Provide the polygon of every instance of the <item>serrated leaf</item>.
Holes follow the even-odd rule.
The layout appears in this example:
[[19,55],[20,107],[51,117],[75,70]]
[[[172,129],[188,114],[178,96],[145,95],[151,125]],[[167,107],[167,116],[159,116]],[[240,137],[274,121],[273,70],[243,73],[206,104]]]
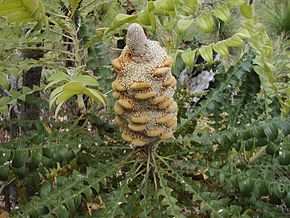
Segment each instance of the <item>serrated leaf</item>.
[[145,11],[138,13],[138,19],[141,24],[147,26],[151,25],[150,16],[149,18],[149,14],[145,9]]
[[193,67],[193,64],[195,59],[196,49],[192,51],[190,50],[191,51],[186,51],[181,54],[183,60],[186,65],[191,68]]
[[13,167],[18,168],[19,168],[23,167],[26,162],[28,162],[29,156],[29,154],[27,150],[14,150],[12,164]]
[[226,45],[228,46],[235,47],[239,47],[244,45],[245,44],[243,40],[242,40],[238,34],[235,34],[235,35],[231,37],[226,40],[225,41]]
[[203,46],[198,50],[200,54],[206,62],[211,63],[213,62],[213,55],[212,46],[210,45],[206,46]]
[[157,12],[163,12],[161,11],[170,12],[174,11],[175,7],[174,2],[173,0],[164,0],[160,1],[155,1],[154,3],[154,7],[155,7]]
[[5,89],[9,89],[9,83],[7,77],[7,75],[3,74],[5,73],[0,72],[0,87],[4,88]]
[[189,28],[193,22],[193,19],[188,20],[186,19],[179,19],[177,22],[177,29],[180,35],[181,34],[183,34],[186,30],[187,32]]
[[231,20],[231,15],[230,10],[226,4],[224,5],[219,5],[215,8],[213,14],[214,12],[214,15],[226,23],[229,23]]
[[212,46],[212,47],[214,50],[215,51],[219,54],[223,56],[228,56],[229,54],[228,47],[224,41],[221,41],[213,45]]
[[211,14],[202,14],[201,17],[200,17],[196,20],[196,24],[205,32],[207,33],[212,31],[214,27],[214,22],[213,18]]
[[245,4],[247,0],[228,0],[228,4],[231,6],[240,6]]
[[64,205],[61,205],[61,206],[57,208],[54,212],[55,215],[59,218],[68,218],[70,217],[69,213],[67,209]]
[[239,38],[243,38],[241,39],[246,38],[250,38],[251,36],[248,30],[246,29],[243,29],[239,30],[240,31],[236,34],[239,36],[241,37]]
[[243,16],[249,19],[252,18],[252,12],[253,14],[252,9],[252,7],[250,5],[246,4],[240,6],[240,11]]

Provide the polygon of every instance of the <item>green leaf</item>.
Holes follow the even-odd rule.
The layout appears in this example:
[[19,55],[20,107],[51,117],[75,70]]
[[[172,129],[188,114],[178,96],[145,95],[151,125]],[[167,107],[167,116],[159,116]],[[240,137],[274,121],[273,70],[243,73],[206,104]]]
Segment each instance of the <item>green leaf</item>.
[[[76,94],[72,92],[69,90],[65,90],[67,91],[63,91],[58,94],[55,98],[56,100],[56,104],[58,105],[55,111],[55,115],[56,117],[62,105],[70,98]],[[49,104],[51,105],[50,106],[54,103],[53,102]]]
[[5,181],[9,178],[10,172],[10,167],[7,165],[0,165],[0,181]]
[[0,72],[0,87],[1,87],[8,90],[9,88],[9,83],[7,77],[7,75],[3,74],[5,73]]
[[75,81],[80,82],[87,86],[97,86],[99,85],[97,80],[94,76],[88,75],[80,75],[74,80],[72,81]]
[[241,6],[240,7],[240,11],[243,16],[249,19],[253,18],[252,17],[252,7],[250,5],[246,4],[245,4]]
[[43,4],[42,1],[38,0],[9,0],[11,1],[6,1],[0,2],[0,16],[5,16],[7,17],[9,22],[12,23],[16,23],[16,25],[21,25],[21,24],[31,20],[35,20],[38,21],[43,24],[47,24],[47,18],[45,14],[45,9]]
[[53,104],[56,100],[59,95],[60,95],[63,90],[63,86],[65,85],[58,87],[51,93],[49,101],[49,106],[50,110]]
[[197,10],[198,6],[199,5],[201,4],[199,0],[180,0],[181,5],[177,10],[183,14],[183,15],[188,16],[195,14],[196,10]]
[[203,47],[199,48],[199,52],[200,54],[203,58],[203,59],[209,63],[212,63],[213,61],[213,55],[212,46],[210,45],[206,46],[201,46]]
[[214,22],[213,18],[211,14],[202,14],[201,17],[200,17],[196,20],[196,24],[205,32],[207,33],[212,31],[214,27]]
[[154,1],[154,6],[157,12],[161,12],[163,11],[167,12],[171,12],[175,10],[174,0],[164,0],[160,1]]
[[238,34],[236,34],[231,37],[225,40],[224,40],[226,45],[228,46],[235,47],[239,47],[244,45],[245,44],[243,40],[242,40]]
[[226,4],[224,5],[219,5],[215,8],[213,14],[214,12],[214,15],[226,23],[229,23],[231,20],[231,15],[230,10]]
[[80,94],[82,93],[84,88],[84,84],[82,82],[76,81],[72,81],[67,84],[63,86],[63,90],[71,93],[74,95],[75,94]]
[[239,36],[241,36],[239,37],[243,39],[246,38],[250,38],[251,36],[248,30],[246,29],[243,29],[239,30],[240,31],[236,34]]
[[68,90],[65,91],[61,92],[59,96],[58,96],[56,101],[57,105],[62,104],[70,98],[76,94]]
[[0,165],[2,165],[7,161],[9,160],[10,156],[10,151],[6,150],[8,151],[4,151],[0,150]]
[[193,66],[194,61],[195,59],[196,49],[192,51],[191,50],[183,52],[181,55],[182,58],[184,62],[188,67],[192,68]]
[[106,101],[102,93],[99,92],[99,91],[88,88],[84,88],[83,93],[85,94],[97,102],[101,102],[104,106],[106,105]]
[[63,72],[57,72],[59,73],[54,73],[53,75],[49,77],[48,81],[53,81],[58,80],[69,81],[69,75]]
[[114,30],[119,27],[127,23],[133,22],[133,21],[137,19],[137,15],[136,14],[132,15],[122,14],[118,14],[113,21],[111,27],[105,32],[107,33]]
[[214,50],[215,51],[221,55],[224,56],[228,56],[229,54],[228,47],[224,41],[221,41],[213,45],[212,46],[212,47]]
[[228,0],[228,4],[231,6],[240,6],[245,4],[247,0]]
[[28,162],[29,156],[29,154],[27,150],[14,150],[12,164],[13,167],[18,168],[19,168],[23,167],[26,162]]
[[56,217],[61,218],[68,218],[70,217],[69,213],[67,209],[64,205],[62,205],[56,209],[54,213],[55,213]]
[[138,13],[138,21],[143,25],[147,26],[151,25],[150,17],[149,17],[150,15],[146,10],[145,11]]
[[177,22],[177,29],[179,33],[179,34],[183,34],[184,32],[188,31],[189,28],[193,22],[193,19],[188,20],[186,19],[179,19]]

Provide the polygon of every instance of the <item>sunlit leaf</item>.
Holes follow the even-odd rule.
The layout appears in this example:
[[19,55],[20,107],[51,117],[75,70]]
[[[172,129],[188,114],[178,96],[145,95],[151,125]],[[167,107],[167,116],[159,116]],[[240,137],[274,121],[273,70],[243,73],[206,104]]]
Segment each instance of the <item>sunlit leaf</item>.
[[195,58],[196,50],[191,51],[190,49],[190,51],[186,51],[181,54],[183,60],[186,65],[191,68],[193,67],[193,65]]
[[243,5],[247,3],[247,0],[227,0],[228,4],[231,6],[239,6]]
[[214,26],[214,22],[213,18],[211,14],[205,14],[201,15],[196,21],[196,24],[205,32],[207,33],[213,31]]
[[198,50],[200,54],[203,58],[203,59],[209,63],[212,63],[213,61],[213,55],[212,46],[210,45],[206,45],[208,46],[203,46]]
[[230,10],[226,4],[224,5],[218,5],[214,10],[214,15],[225,22],[225,23],[229,23],[231,20],[231,14]]
[[189,28],[193,22],[193,19],[188,20],[184,19],[179,19],[177,22],[177,28],[179,33],[181,34],[187,31],[188,31]]
[[229,54],[228,47],[224,41],[222,41],[217,43],[213,45],[212,44],[212,48],[218,53],[223,56],[228,56]]
[[249,19],[252,18],[252,7],[250,5],[246,4],[245,4],[241,6],[240,7],[240,11],[243,16]]
[[97,102],[101,102],[104,106],[106,105],[106,101],[102,93],[101,93],[96,90],[88,88],[85,88],[83,91],[83,93],[87,95],[91,98]]

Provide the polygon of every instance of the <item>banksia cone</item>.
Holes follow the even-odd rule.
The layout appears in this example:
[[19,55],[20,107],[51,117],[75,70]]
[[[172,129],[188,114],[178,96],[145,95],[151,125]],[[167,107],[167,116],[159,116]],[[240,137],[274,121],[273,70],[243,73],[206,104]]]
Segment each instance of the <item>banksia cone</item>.
[[113,66],[117,72],[117,78],[112,84],[114,91],[113,96],[116,100],[114,108],[116,114],[115,121],[120,127],[123,139],[131,143],[134,147],[139,146],[143,146],[152,144],[159,140],[167,139],[173,136],[173,130],[177,124],[177,112],[178,108],[176,103],[173,98],[174,92],[176,88],[176,81],[171,72],[172,58],[167,55],[165,50],[160,46],[158,42],[149,40],[146,36],[142,28],[139,24],[135,23],[129,26],[126,38],[126,45],[121,54],[118,58],[112,61]]

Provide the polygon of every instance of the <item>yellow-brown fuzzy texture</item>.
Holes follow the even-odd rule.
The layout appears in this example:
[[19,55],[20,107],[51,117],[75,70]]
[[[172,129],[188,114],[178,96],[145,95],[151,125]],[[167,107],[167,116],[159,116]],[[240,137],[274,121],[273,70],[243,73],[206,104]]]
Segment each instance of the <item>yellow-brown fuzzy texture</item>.
[[115,90],[113,97],[117,100],[114,109],[117,115],[115,119],[117,125],[119,125],[122,132],[122,138],[131,143],[133,147],[137,147],[151,145],[160,140],[171,138],[173,135],[173,129],[177,124],[177,112],[178,108],[176,103],[173,98],[174,92],[176,88],[176,81],[171,72],[172,58],[166,54],[166,51],[160,46],[158,42],[147,39],[143,30],[139,24],[134,23],[129,26],[126,38],[127,44],[118,58],[112,61],[113,66],[117,72],[117,77],[112,86]]

